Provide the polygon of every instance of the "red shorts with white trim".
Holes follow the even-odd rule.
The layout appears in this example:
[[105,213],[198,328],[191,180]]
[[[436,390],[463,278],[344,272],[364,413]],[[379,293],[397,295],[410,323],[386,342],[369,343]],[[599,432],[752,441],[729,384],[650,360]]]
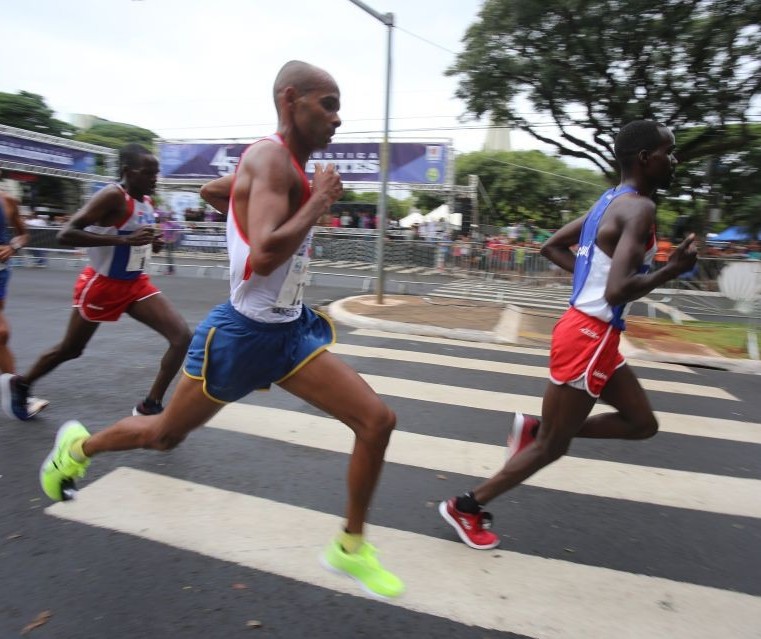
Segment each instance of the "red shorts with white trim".
[[620,331],[604,321],[587,315],[574,308],[569,308],[559,320],[553,330],[550,354],[550,380],[557,385],[566,384],[584,390],[593,397],[599,397],[603,389],[616,370],[626,362],[619,351]]
[[93,322],[116,321],[129,306],[134,303],[160,293],[160,290],[153,285],[149,277],[143,272],[138,278],[131,280],[123,280],[107,277],[95,271],[92,267],[88,266],[79,275],[75,285],[73,297],[73,306],[79,309],[81,316],[85,319]]

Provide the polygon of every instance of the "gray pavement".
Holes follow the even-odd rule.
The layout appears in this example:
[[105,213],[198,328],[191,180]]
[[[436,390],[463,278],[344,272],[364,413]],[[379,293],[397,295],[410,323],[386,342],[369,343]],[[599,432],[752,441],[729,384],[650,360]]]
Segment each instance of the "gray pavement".
[[[497,637],[754,637],[761,626],[761,556],[752,550],[761,543],[761,518],[752,497],[761,481],[761,401],[754,376],[701,368],[636,366],[637,374],[653,386],[649,399],[662,417],[662,433],[648,442],[575,441],[566,466],[491,503],[503,550],[482,554],[460,545],[434,511],[437,500],[473,486],[484,469],[464,471],[463,460],[500,459],[510,410],[538,405],[545,383],[546,354],[539,351],[410,334],[338,327],[342,357],[370,381],[399,416],[397,443],[409,442],[387,464],[370,517],[385,560],[414,585],[403,604],[370,601],[325,572],[311,582],[312,550],[307,566],[265,568],[218,557],[256,545],[260,529],[286,515],[283,507],[296,507],[303,523],[282,531],[283,541],[266,547],[284,563],[310,537],[318,515],[331,517],[337,527],[343,510],[346,451],[330,448],[331,432],[319,423],[299,431],[301,420],[322,416],[318,410],[281,391],[254,394],[238,404],[253,428],[266,420],[264,409],[285,411],[282,425],[272,422],[255,431],[203,428],[172,453],[131,452],[96,458],[84,482],[78,510],[99,523],[63,518],[50,509],[37,485],[37,470],[60,422],[76,417],[96,431],[127,412],[148,386],[164,347],[161,339],[129,318],[101,328],[84,354],[41,379],[34,391],[52,401],[40,419],[25,424],[0,417],[0,638],[14,637],[44,611],[51,615],[29,635],[43,639],[220,638],[251,636],[295,638],[414,637],[480,638]],[[76,271],[21,269],[13,273],[6,310],[12,326],[11,343],[22,371],[64,332]],[[229,291],[223,280],[157,276],[156,281],[193,327]],[[143,488],[120,484],[121,497],[99,502],[89,490],[117,480],[119,468],[141,473],[169,492],[148,508]],[[180,480],[183,492],[219,491],[208,509],[183,520],[167,480]],[[361,294],[361,286],[312,286],[307,301],[318,303]],[[635,588],[619,600],[606,594],[619,584],[647,583],[652,599]],[[183,545],[178,538],[197,528],[212,531],[202,545]],[[421,459],[439,449],[463,451],[432,468]],[[135,523],[131,533],[105,515],[114,505]],[[251,510],[234,508],[242,497],[256,500]],[[623,478],[621,495],[605,491]],[[525,622],[528,605],[538,605],[532,621]],[[410,544],[404,552],[392,541],[398,537]],[[561,581],[554,568],[561,566],[570,581]],[[589,490],[576,486],[586,476],[591,480]],[[307,438],[317,428],[320,446]]]

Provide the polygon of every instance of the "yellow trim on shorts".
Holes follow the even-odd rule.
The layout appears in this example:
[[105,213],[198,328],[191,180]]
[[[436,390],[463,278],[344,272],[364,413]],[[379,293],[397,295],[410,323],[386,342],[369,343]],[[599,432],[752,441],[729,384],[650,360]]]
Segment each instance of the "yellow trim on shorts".
[[230,404],[230,402],[216,398],[208,392],[207,387],[206,372],[208,361],[208,355],[211,341],[216,330],[216,327],[212,327],[210,330],[205,343],[203,363],[202,366],[201,376],[197,376],[190,374],[183,366],[183,373],[189,378],[198,381],[202,381],[202,390],[205,396],[212,401],[224,405]]
[[273,383],[278,385],[293,376],[302,368],[320,354],[335,344],[337,339],[336,334],[335,327],[330,317],[318,310],[312,309],[315,313],[327,321],[331,331],[331,339],[330,343],[319,347],[303,360],[299,363],[288,373],[283,377]]

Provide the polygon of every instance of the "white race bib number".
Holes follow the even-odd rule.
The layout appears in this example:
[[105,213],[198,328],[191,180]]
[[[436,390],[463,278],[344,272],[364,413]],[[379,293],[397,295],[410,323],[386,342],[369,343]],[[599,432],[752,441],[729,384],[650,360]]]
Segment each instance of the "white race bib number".
[[309,257],[308,252],[311,245],[312,232],[310,231],[296,254],[292,257],[288,272],[283,282],[273,309],[286,315],[296,313],[301,306],[308,275]]
[[150,253],[152,249],[151,243],[143,246],[131,246],[129,257],[125,270],[129,272],[140,271],[145,270],[149,262]]

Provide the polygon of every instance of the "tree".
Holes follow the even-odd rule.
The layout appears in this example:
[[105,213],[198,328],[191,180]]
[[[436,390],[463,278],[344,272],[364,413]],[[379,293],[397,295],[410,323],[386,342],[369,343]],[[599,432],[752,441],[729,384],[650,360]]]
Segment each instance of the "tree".
[[[742,147],[748,140],[748,115],[751,102],[761,91],[761,3],[755,0],[546,0],[537,3],[520,0],[486,0],[476,21],[463,36],[465,48],[447,74],[461,78],[456,94],[465,101],[468,112],[478,118],[490,112],[495,122],[527,131],[540,141],[554,146],[561,155],[583,158],[595,164],[612,182],[617,175],[612,146],[614,133],[626,122],[638,118],[656,119],[675,129],[701,125],[704,133],[680,148],[682,161],[722,154]],[[729,123],[739,123],[739,136],[723,136]],[[537,115],[528,115],[518,98],[526,98]],[[559,138],[547,134],[547,123],[560,129]]]
[[69,136],[76,130],[72,126],[53,117],[53,110],[47,106],[43,97],[39,95],[25,91],[21,91],[17,94],[0,92],[0,124],[11,126],[22,129],[55,136]]
[[[345,202],[354,202],[372,204],[377,206],[379,203],[379,193],[374,191],[358,191],[346,190],[343,195],[340,201]],[[409,201],[400,199],[389,195],[387,198],[387,219],[400,219],[407,214],[409,206]]]
[[79,141],[106,147],[117,149],[129,143],[139,143],[152,150],[155,140],[159,137],[153,132],[144,128],[127,124],[113,122],[98,118],[95,123],[87,129],[77,133],[73,138]]
[[483,151],[457,156],[455,164],[456,182],[465,184],[468,175],[477,175],[489,198],[482,205],[484,218],[488,217],[490,224],[503,225],[513,222],[532,221],[545,228],[558,228],[564,221],[585,212],[607,186],[602,175],[591,170],[568,167],[559,159],[537,151],[504,152],[500,151]]
[[443,204],[447,203],[447,196],[438,192],[428,191],[414,191],[412,193],[416,207],[425,212],[430,212]]
[[[681,163],[677,170],[677,182],[671,193],[678,193],[683,197],[673,201],[673,206],[690,219],[690,227],[697,231],[720,230],[729,225],[749,226],[757,230],[761,229],[761,141],[761,124],[747,126],[747,142],[730,152],[695,159]],[[697,127],[679,134],[676,144],[689,143],[692,138],[705,135],[704,127]],[[744,136],[739,125],[727,127],[723,137],[728,140]],[[711,218],[712,211],[718,211],[722,219]]]

